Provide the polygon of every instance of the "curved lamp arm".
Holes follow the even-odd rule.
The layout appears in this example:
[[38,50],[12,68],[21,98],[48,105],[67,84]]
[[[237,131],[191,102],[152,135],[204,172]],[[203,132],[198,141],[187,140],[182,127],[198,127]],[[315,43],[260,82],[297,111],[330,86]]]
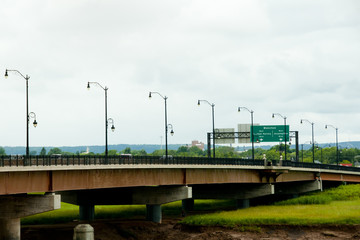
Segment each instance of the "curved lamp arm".
[[98,85],[100,87],[104,90],[105,90],[105,91],[109,89],[105,86],[104,88],[100,83],[96,82],[88,82],[87,87],[88,90],[90,90],[90,84]]
[[114,124],[114,120],[112,118],[108,118],[107,120],[109,124],[110,122],[112,124],[111,129],[113,133],[115,130]]
[[36,129],[38,122],[37,124],[36,118],[36,114],[34,112],[30,112],[28,117],[30,118],[28,119],[33,118],[34,118],[33,125]]

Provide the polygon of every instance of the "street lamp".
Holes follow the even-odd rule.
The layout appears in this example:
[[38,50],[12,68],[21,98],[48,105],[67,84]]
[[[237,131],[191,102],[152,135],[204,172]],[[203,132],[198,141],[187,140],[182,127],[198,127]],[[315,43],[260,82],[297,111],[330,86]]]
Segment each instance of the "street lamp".
[[253,110],[249,110],[248,108],[244,107],[238,107],[238,112],[240,112],[242,108],[243,109],[244,109],[248,111],[251,115],[251,134],[252,150],[252,159],[255,160],[254,153],[254,142],[253,127],[253,112],[254,114]]
[[90,90],[90,85],[93,84],[98,86],[102,88],[105,92],[105,164],[108,164],[108,127],[109,119],[112,124],[111,130],[113,131],[115,130],[114,123],[113,119],[111,118],[108,119],[107,114],[107,93],[108,89],[106,86],[104,87],[100,84],[97,82],[88,82],[87,87],[88,90]]
[[[149,99],[153,98],[152,97],[152,94],[157,94],[162,98],[164,99],[165,107],[165,156],[166,162],[168,159],[168,132],[167,115],[167,101],[168,97],[166,96],[162,96],[160,93],[156,92],[149,92]],[[173,135],[172,125],[170,124],[169,124],[171,127],[171,134]]]
[[315,161],[315,148],[314,133],[314,123],[309,121],[310,120],[305,119],[301,119],[300,123],[303,124],[303,122],[309,122],[307,123],[311,124],[312,128],[312,143],[313,159],[313,164]]
[[285,133],[284,137],[285,147],[284,145],[285,149],[285,162],[287,159],[287,155],[286,138],[287,140],[286,131],[286,121],[287,117],[285,116],[280,115],[282,114],[277,113],[273,113],[272,116],[272,118],[275,118],[275,116],[278,116],[284,119],[284,135]]
[[112,124],[111,129],[113,133],[115,130],[114,124],[114,120],[112,118],[108,118],[108,123]]
[[198,106],[200,106],[200,102],[205,102],[211,106],[212,108],[212,119],[213,135],[213,158],[215,158],[215,134],[214,119],[214,109],[215,105],[214,103],[212,104],[206,100],[198,100]]
[[338,128],[333,126],[334,125],[325,125],[325,129],[328,129],[326,128],[331,127],[335,129],[336,131],[336,156],[337,166],[339,163],[339,154],[338,139]]
[[174,135],[173,126],[172,124],[168,124],[168,126],[171,130],[170,133],[172,137]]
[[32,117],[35,119],[33,123],[34,127],[38,126],[37,125],[36,116],[34,112],[29,113],[29,109],[28,90],[28,83],[30,76],[26,75],[25,77],[20,71],[16,70],[12,70],[6,69],[5,74],[5,78],[9,77],[8,76],[8,72],[13,72],[17,73],[21,76],[26,80],[26,157],[24,163],[24,165],[27,165],[27,160],[29,157],[29,127],[30,117]]

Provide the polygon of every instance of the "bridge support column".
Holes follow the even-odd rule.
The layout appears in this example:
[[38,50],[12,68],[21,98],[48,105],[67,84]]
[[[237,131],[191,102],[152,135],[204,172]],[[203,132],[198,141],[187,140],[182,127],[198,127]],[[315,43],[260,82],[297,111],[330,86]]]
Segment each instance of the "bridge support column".
[[161,223],[162,219],[162,215],[161,206],[160,204],[147,204],[146,207],[146,220],[153,221],[151,222]]
[[236,205],[237,209],[242,209],[249,208],[250,206],[250,199],[237,199]]
[[21,226],[20,223],[20,218],[36,214],[53,210],[60,208],[60,195],[51,194],[47,195],[20,195],[0,196],[0,240],[21,240],[20,233]]
[[20,240],[20,231],[21,227],[20,222],[20,218],[13,218],[11,219],[0,219],[0,239],[13,240]]
[[95,218],[95,210],[94,205],[90,204],[81,204],[83,205],[79,205],[79,214],[80,220],[89,221],[93,221]]
[[191,211],[194,209],[194,199],[183,199],[182,202],[182,209],[184,212]]

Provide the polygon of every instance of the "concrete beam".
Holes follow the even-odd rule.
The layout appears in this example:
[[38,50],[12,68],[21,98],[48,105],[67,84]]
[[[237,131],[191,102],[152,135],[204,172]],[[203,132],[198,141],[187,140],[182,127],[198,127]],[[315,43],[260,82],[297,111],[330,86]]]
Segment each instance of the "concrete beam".
[[53,210],[61,208],[61,199],[60,195],[51,194],[47,195],[27,195],[18,195],[0,196],[0,218],[20,218],[36,214]]
[[61,200],[60,195],[51,194],[43,195],[28,195],[24,194],[22,195],[18,195],[0,196],[0,240],[20,240],[20,231],[21,227],[20,222],[20,218],[57,209],[61,208]]
[[155,186],[153,187],[146,187],[124,188],[109,189],[89,190],[75,191],[59,192],[62,196],[62,200],[65,202],[78,205],[113,205],[152,204],[162,204],[175,201],[191,198],[192,196],[192,188],[185,186]]
[[193,198],[196,199],[249,199],[274,194],[274,185],[270,184],[214,184],[210,185],[196,185],[192,186],[193,188]]
[[185,199],[192,198],[192,189],[191,187],[183,186],[167,186],[163,187],[149,187],[137,189],[133,192],[133,204],[153,204],[151,205],[162,204],[172,202]]
[[321,181],[317,180],[313,181],[298,182],[286,183],[280,183],[275,185],[275,193],[278,194],[284,194],[293,195],[315,191],[318,191],[322,189],[322,185]]

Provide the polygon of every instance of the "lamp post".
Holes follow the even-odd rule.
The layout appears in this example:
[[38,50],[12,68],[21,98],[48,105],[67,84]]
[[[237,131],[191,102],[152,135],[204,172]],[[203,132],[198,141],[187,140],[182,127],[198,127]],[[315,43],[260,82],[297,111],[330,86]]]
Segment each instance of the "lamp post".
[[215,158],[215,134],[214,119],[214,109],[215,105],[214,103],[212,104],[206,100],[198,100],[198,106],[200,106],[200,102],[205,102],[211,106],[212,108],[212,119],[213,135],[213,158]]
[[287,117],[285,116],[280,115],[282,114],[277,113],[273,113],[272,116],[273,119],[276,116],[278,116],[284,119],[284,134],[285,152],[284,150],[285,154],[285,162],[287,159],[287,155],[286,138],[287,140],[286,133],[286,121]]
[[35,128],[37,125],[36,116],[34,112],[29,113],[29,109],[28,90],[28,83],[30,76],[26,75],[25,77],[20,71],[16,70],[12,70],[6,69],[5,74],[5,78],[9,77],[8,76],[8,72],[13,72],[17,73],[21,76],[26,80],[26,157],[24,163],[24,165],[28,165],[27,160],[29,157],[29,126],[30,118],[34,118],[34,120],[33,124]]
[[[168,97],[166,96],[162,96],[160,93],[156,92],[149,92],[149,99],[151,99],[152,95],[153,94],[157,94],[162,98],[164,99],[165,109],[165,155],[166,163],[168,160],[168,136],[167,138],[168,132],[167,115],[167,101]],[[169,124],[171,126],[171,130],[173,125]],[[173,133],[173,129],[172,131],[172,135]]]
[[310,120],[305,119],[301,119],[300,123],[302,124],[304,122],[309,122],[307,123],[311,124],[312,128],[312,143],[313,159],[313,164],[315,161],[315,147],[314,132],[314,123],[309,121]]
[[338,139],[338,128],[333,126],[334,125],[325,125],[325,129],[328,129],[326,128],[331,127],[335,129],[336,131],[336,160],[338,166],[339,163],[339,154]]
[[248,111],[251,115],[251,134],[252,150],[252,159],[255,160],[254,153],[254,142],[253,127],[253,112],[254,114],[253,110],[249,110],[248,108],[244,107],[238,107],[238,112],[240,112],[242,108],[243,109],[244,109]]
[[109,119],[112,124],[111,130],[114,131],[115,129],[114,124],[114,120],[111,118],[108,119],[107,114],[107,93],[108,89],[106,86],[104,87],[100,84],[97,82],[88,82],[87,87],[88,90],[90,90],[90,85],[93,84],[98,86],[102,88],[105,92],[105,164],[108,164],[108,127]]

